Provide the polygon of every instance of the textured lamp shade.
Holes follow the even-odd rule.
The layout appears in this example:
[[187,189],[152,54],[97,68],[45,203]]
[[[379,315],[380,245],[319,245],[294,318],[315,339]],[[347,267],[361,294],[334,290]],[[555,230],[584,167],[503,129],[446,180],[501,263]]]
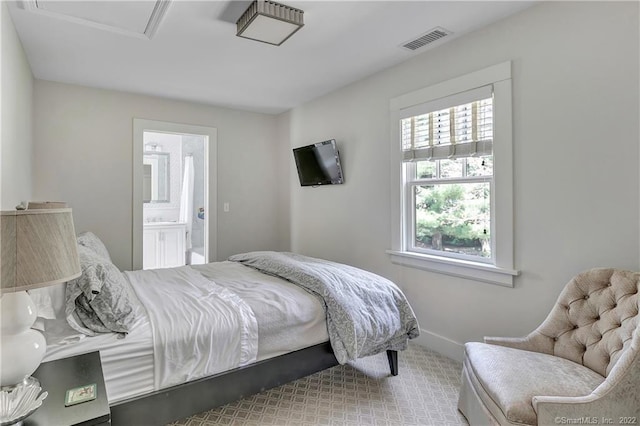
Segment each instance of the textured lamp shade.
[[304,11],[268,0],[255,0],[244,13],[237,22],[237,36],[246,38],[274,45],[280,45],[304,25],[303,18]]
[[38,288],[67,281],[78,277],[81,273],[78,257],[76,240],[71,209],[27,209],[29,210],[1,212],[0,221],[1,230],[0,241],[2,249],[1,256],[1,273],[0,290],[2,294],[6,293]]
[[37,313],[35,305],[25,290],[37,288],[64,282],[76,278],[81,275],[71,209],[36,209],[29,210],[2,212],[0,216],[0,356],[0,386],[14,386],[36,370],[44,355],[46,348],[46,341],[41,333],[31,328],[36,319]]

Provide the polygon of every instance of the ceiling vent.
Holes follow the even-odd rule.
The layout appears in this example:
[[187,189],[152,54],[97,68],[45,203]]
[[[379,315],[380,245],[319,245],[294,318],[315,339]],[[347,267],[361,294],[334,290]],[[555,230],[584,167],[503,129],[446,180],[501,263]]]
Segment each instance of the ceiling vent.
[[430,30],[417,38],[407,42],[402,45],[403,48],[413,51],[420,49],[427,45],[431,44],[453,33],[441,27],[437,27],[431,30]]

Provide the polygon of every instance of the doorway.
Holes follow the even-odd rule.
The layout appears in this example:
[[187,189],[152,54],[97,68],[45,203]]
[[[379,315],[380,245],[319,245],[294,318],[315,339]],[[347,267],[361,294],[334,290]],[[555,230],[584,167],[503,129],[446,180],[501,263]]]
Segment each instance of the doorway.
[[216,214],[216,128],[134,119],[134,169],[133,260],[134,269],[154,269],[206,263],[216,260]]

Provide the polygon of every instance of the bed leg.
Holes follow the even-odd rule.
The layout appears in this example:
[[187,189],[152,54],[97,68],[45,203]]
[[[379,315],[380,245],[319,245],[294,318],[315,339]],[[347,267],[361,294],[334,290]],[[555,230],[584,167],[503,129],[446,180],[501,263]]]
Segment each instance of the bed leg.
[[387,350],[387,355],[389,363],[391,374],[393,376],[397,376],[398,374],[398,355],[397,351],[393,350]]

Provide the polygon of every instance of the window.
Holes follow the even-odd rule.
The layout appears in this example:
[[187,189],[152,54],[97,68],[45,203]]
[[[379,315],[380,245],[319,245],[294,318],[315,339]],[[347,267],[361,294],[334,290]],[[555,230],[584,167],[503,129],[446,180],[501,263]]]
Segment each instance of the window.
[[405,230],[407,234],[408,250],[423,253],[432,253],[447,257],[465,258],[481,261],[492,260],[491,239],[492,214],[490,199],[493,182],[493,161],[492,148],[493,126],[493,104],[492,93],[483,93],[479,100],[401,119],[400,123],[403,158],[405,202],[405,210],[408,214]]
[[396,195],[392,209],[394,219],[392,248],[389,252],[396,263],[508,286],[513,286],[512,277],[518,273],[512,269],[513,261],[511,131],[511,94],[510,63],[505,63],[402,96],[391,101],[392,123],[392,169],[397,180],[394,184]]

